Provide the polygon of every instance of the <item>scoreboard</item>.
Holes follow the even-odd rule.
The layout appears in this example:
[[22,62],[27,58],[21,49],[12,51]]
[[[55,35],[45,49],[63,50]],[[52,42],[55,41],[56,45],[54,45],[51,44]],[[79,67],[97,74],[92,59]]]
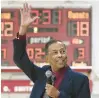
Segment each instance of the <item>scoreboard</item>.
[[[67,46],[68,64],[71,66],[91,66],[91,23],[92,25],[91,16],[91,12],[92,14],[91,8],[57,8],[49,9],[41,8],[36,8],[31,10],[31,15],[32,17],[36,16],[40,16],[40,19],[36,19],[29,27],[27,33],[27,45],[26,49],[29,57],[31,61],[33,61],[37,63],[41,63],[45,62],[45,56],[44,47],[45,43],[46,43],[52,39],[55,39],[63,41],[66,45]],[[4,8],[6,9],[1,9],[1,62],[2,66],[13,66],[15,65],[13,61],[13,45],[12,40],[16,37],[16,33],[18,32],[20,24],[20,13],[19,9],[10,9]]]

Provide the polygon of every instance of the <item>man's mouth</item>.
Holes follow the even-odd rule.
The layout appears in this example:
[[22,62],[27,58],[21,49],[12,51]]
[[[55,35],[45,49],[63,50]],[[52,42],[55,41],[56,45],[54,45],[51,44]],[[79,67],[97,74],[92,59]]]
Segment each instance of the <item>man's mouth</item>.
[[63,63],[65,61],[63,60],[57,60],[58,63]]

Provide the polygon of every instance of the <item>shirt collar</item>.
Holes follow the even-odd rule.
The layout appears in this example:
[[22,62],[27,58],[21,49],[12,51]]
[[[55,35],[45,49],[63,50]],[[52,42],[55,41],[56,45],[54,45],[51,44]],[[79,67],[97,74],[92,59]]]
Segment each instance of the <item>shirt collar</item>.
[[56,72],[52,72],[53,74],[54,76],[55,74],[56,79],[64,74],[68,66],[61,68],[60,70]]

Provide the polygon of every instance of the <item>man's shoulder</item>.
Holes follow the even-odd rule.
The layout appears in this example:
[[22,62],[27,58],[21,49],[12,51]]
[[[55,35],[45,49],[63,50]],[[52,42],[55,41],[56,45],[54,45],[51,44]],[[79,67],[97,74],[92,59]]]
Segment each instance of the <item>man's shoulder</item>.
[[77,72],[73,70],[71,72],[72,79],[73,77],[76,81],[76,79],[79,80],[77,79],[83,80],[84,79],[88,79],[87,75],[84,74],[80,72]]
[[51,66],[49,65],[45,65],[41,68],[45,71],[48,70],[51,70]]

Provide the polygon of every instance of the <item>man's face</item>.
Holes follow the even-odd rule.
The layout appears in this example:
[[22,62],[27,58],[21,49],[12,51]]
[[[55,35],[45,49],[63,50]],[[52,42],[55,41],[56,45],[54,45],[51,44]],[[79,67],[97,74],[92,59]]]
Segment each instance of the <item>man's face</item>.
[[62,68],[66,65],[67,61],[67,58],[66,49],[63,43],[61,42],[58,42],[51,44],[48,49],[48,56],[47,54],[48,64],[49,62],[52,68],[52,70],[56,71],[60,69],[61,68]]

